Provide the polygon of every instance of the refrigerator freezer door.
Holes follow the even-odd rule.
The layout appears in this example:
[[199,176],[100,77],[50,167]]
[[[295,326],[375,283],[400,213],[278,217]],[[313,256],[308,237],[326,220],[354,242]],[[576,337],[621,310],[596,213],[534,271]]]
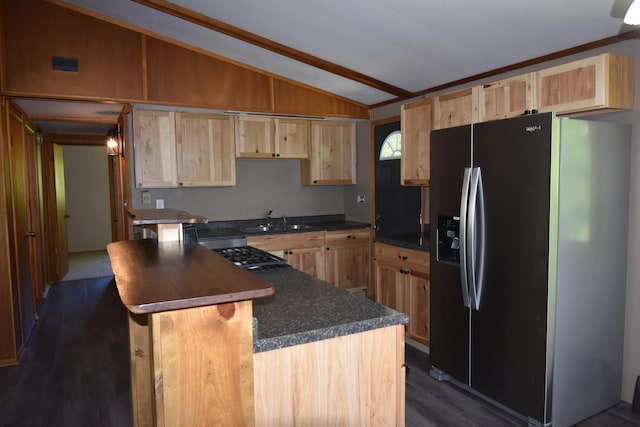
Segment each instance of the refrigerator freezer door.
[[471,329],[471,386],[477,391],[525,416],[538,420],[545,419],[546,386],[547,315],[551,150],[553,114],[542,114],[474,125],[474,166],[482,170],[485,216],[485,282],[480,309],[472,312]]
[[[430,319],[430,359],[432,366],[460,382],[469,384],[469,309],[464,306],[460,267],[458,263],[438,259],[437,251],[431,251]],[[430,236],[437,236],[438,217],[459,217],[462,184],[465,167],[469,167],[471,162],[471,126],[465,126],[432,131],[431,140],[430,216]]]

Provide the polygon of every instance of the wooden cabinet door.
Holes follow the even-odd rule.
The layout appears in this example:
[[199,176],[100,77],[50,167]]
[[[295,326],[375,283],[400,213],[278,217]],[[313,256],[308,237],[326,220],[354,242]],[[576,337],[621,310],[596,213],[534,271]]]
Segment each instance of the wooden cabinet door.
[[434,100],[434,121],[433,128],[438,129],[452,127],[478,122],[478,87],[473,87],[452,92],[437,96]]
[[525,111],[535,109],[533,84],[534,76],[533,72],[522,75],[486,84],[480,87],[478,95],[479,122],[501,119],[523,115]]
[[419,342],[425,345],[429,345],[429,320],[430,308],[429,291],[430,281],[429,274],[425,272],[416,270],[408,270],[405,274],[406,283],[408,295],[408,310],[407,314],[410,318],[410,322],[407,331],[409,336]]
[[145,110],[137,110],[133,112],[134,130],[134,151],[136,188],[168,188],[177,187],[175,132],[174,112]]
[[429,185],[430,175],[430,133],[432,129],[433,115],[433,99],[422,99],[414,102],[402,105],[401,112],[402,151],[401,166],[401,184],[408,186],[425,186]]
[[356,176],[356,152],[355,148],[356,142],[355,123],[342,122],[311,121],[311,151],[309,161],[301,161],[301,179],[303,184],[310,185],[337,185],[354,184]]
[[406,289],[404,285],[404,275],[403,270],[397,263],[391,263],[379,260],[376,260],[374,264],[375,276],[376,302],[380,303],[397,311],[407,314],[406,297]]
[[274,123],[273,118],[268,117],[246,116],[237,116],[235,124],[236,126],[236,156],[240,158],[271,158],[276,156],[273,150],[274,144]]
[[176,131],[177,175],[178,186],[231,186],[235,184],[234,120],[232,116],[182,113],[175,113]]
[[326,232],[325,237],[325,280],[330,283],[342,288],[360,288],[369,286],[369,250],[370,240],[369,229],[365,230],[352,230],[330,231]]
[[[387,244],[374,243],[375,261],[375,279],[376,301],[407,314],[410,318],[406,331],[407,336],[425,345],[429,345],[429,325],[430,307],[429,292],[430,280],[429,269],[430,264],[428,252],[409,249]],[[394,281],[393,285],[389,284]]]
[[275,145],[274,150],[277,157],[295,159],[309,159],[310,129],[310,120],[305,120],[283,119],[277,118],[275,121]]
[[539,112],[554,111],[559,114],[600,109],[632,109],[634,104],[634,61],[630,58],[606,53],[596,56],[549,68],[536,72],[536,100]]
[[255,247],[269,252],[286,259],[289,264],[298,269],[312,276],[322,279],[324,279],[325,264],[324,257],[324,232],[306,232],[304,233],[274,234],[259,236],[251,236],[247,237],[247,245]]
[[325,278],[325,267],[324,255],[322,247],[315,247],[311,248],[304,248],[284,249],[284,257],[291,266],[311,276],[324,280]]

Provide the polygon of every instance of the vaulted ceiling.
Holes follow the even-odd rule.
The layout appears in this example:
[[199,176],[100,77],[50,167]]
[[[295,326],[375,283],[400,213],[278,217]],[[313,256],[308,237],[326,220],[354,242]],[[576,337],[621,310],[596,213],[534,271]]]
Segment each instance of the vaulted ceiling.
[[623,24],[623,17],[632,0],[326,0],[141,0],[47,0],[55,3],[147,33],[173,39],[220,56],[372,106],[426,92],[450,83],[471,78],[539,58],[548,58],[558,53],[605,39],[614,40],[637,37],[638,29]]

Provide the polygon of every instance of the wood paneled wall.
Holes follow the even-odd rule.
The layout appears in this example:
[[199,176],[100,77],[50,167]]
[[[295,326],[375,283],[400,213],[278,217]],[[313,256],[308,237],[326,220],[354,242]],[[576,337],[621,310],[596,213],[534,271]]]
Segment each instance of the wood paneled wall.
[[[4,90],[20,95],[93,99],[143,99],[142,62],[142,41],[140,35],[133,31],[38,0],[4,1],[5,61]],[[78,72],[57,71],[52,69],[52,56],[78,58]]]
[[[3,90],[6,95],[87,100],[114,100],[135,103],[151,103],[202,108],[273,113],[355,118],[369,118],[369,110],[367,106],[236,63],[188,49],[42,0],[2,1],[5,45],[4,50],[5,56]],[[78,72],[52,70],[52,56],[78,58]]]

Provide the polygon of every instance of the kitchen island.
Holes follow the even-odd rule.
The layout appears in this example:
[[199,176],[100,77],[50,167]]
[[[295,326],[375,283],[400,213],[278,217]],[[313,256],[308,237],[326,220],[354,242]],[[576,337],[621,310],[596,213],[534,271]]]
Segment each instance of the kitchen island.
[[[298,425],[404,425],[404,324],[409,320],[405,315],[340,289],[288,267],[250,272],[241,269],[200,245],[169,244],[143,240],[113,243],[108,247],[120,296],[130,312],[130,334],[135,425],[255,425],[263,426]],[[202,294],[202,288],[217,289],[215,298]],[[131,296],[145,294],[145,298],[134,300]],[[151,294],[135,290],[141,286]]]

